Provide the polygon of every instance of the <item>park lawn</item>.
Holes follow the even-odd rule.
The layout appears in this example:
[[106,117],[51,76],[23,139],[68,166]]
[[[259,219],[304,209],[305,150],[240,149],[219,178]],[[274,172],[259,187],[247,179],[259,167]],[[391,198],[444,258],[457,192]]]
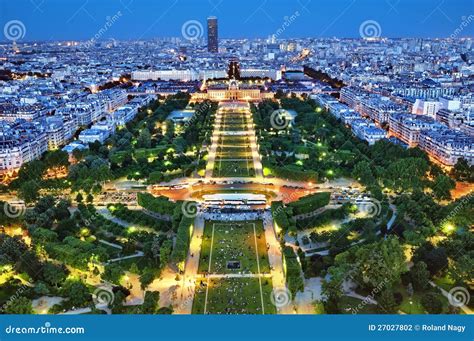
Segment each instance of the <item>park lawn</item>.
[[342,313],[345,314],[378,314],[379,312],[376,305],[372,304],[368,304],[364,303],[364,301],[354,297],[346,296],[342,296],[339,301]]
[[[415,292],[411,298],[408,295],[404,286],[399,286],[397,291],[401,292],[403,296],[403,300],[399,308],[399,310],[407,314],[425,314],[427,313],[425,309],[421,303],[421,299],[424,293]],[[439,297],[441,298],[443,305],[443,309],[442,313],[447,313],[449,309],[449,304],[448,299],[439,292]],[[412,302],[410,305],[410,301]],[[427,292],[430,290],[426,291]]]
[[250,152],[251,150],[249,146],[239,146],[225,145],[227,146],[222,146],[218,147],[216,151],[217,153],[218,154],[227,152],[236,153]]
[[153,260],[149,259],[146,257],[136,257],[134,258],[124,259],[113,263],[119,265],[126,271],[129,271],[130,267],[131,269],[132,264],[135,264],[140,271],[144,270],[148,267],[150,268],[157,267],[157,265]]
[[216,160],[213,173],[213,177],[252,177],[256,174],[253,168],[253,161],[250,159],[245,161],[234,161]]
[[173,145],[161,145],[163,146],[158,146],[154,148],[147,148],[137,149],[134,151],[134,155],[135,159],[144,158],[151,158],[156,157],[156,156],[159,152],[163,152],[165,150],[171,147],[173,147]]
[[[410,298],[404,289],[402,292],[403,297],[403,301],[400,305],[399,310],[407,314],[424,314],[426,313],[421,303],[421,297],[418,293],[414,293],[412,297]],[[409,303],[412,302],[411,304]]]
[[247,151],[238,152],[227,149],[226,151],[220,152],[217,153],[217,159],[252,159],[252,155],[250,151],[247,152]]
[[[276,307],[271,303],[271,296],[273,288],[271,278],[261,278],[261,291],[260,288],[260,283],[258,278],[214,278],[207,280],[198,280],[193,303],[192,314],[203,314],[206,303],[206,298],[207,282],[209,282],[207,297],[206,313],[211,314],[276,314]],[[263,310],[262,307],[262,300],[263,302]]]
[[227,121],[221,126],[223,127],[223,131],[242,131],[246,130],[246,124],[244,121],[238,122],[227,122]]
[[228,146],[242,146],[247,147],[250,143],[250,141],[248,137],[244,135],[243,136],[239,135],[233,135],[235,136],[227,135],[223,135],[225,136],[221,136],[221,140],[220,145],[225,147]]
[[[209,259],[212,257],[211,262],[210,273],[221,274],[258,273],[258,266],[260,267],[260,273],[270,273],[266,242],[262,221],[242,222],[224,222],[206,221],[201,249],[201,256],[199,266],[199,273],[205,273],[209,271]],[[240,269],[227,269],[227,261],[240,261]],[[212,238],[213,227],[214,229],[214,238]],[[257,263],[257,253],[258,255],[258,265]],[[211,246],[212,248],[212,256],[211,255]],[[255,227],[256,236],[254,232]]]
[[446,275],[447,276],[441,277],[439,277],[434,279],[434,283],[438,285],[440,287],[449,292],[455,285],[454,281]]

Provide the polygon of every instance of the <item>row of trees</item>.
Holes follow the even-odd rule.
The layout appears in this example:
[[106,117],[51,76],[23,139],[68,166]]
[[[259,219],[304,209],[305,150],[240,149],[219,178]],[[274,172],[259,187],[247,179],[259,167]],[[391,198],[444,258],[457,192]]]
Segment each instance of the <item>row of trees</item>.
[[170,215],[170,213],[174,211],[176,204],[171,201],[166,197],[162,196],[156,197],[148,193],[144,192],[140,192],[137,196],[137,201],[140,206],[152,212],[158,213],[158,214],[166,216]]
[[161,220],[150,216],[140,211],[132,210],[128,209],[125,205],[121,204],[109,204],[108,209],[111,213],[114,216],[125,221],[154,229],[157,231],[167,232],[172,230],[172,225],[171,221],[162,219]]
[[294,251],[292,247],[288,246],[284,246],[282,251],[283,259],[285,266],[285,272],[287,287],[294,297],[298,291],[303,291],[304,287],[304,284],[301,271],[301,267],[298,261],[297,256]]

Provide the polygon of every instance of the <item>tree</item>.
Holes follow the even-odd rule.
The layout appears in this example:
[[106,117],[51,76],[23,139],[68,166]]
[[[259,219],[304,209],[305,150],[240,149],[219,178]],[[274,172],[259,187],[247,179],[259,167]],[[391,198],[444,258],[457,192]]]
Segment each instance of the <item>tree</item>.
[[26,203],[30,203],[36,201],[39,197],[39,193],[40,187],[37,180],[31,180],[27,181],[20,186],[18,193],[19,197],[23,199]]
[[142,129],[138,137],[137,142],[137,147],[140,148],[150,148],[151,146],[151,136],[150,132],[147,128],[143,128],[145,129]]
[[145,294],[144,299],[144,303],[142,304],[141,311],[142,314],[154,314],[157,312],[160,295],[161,294],[157,291],[146,291]]
[[172,306],[168,306],[170,307],[162,307],[157,310],[157,314],[170,315],[173,313],[173,309]]
[[173,138],[175,130],[175,126],[173,121],[171,120],[166,120],[165,123],[166,129],[165,136],[171,141],[172,137]]
[[86,198],[86,202],[89,204],[92,204],[94,199],[94,196],[90,193],[89,193]]
[[76,197],[76,202],[78,203],[82,203],[83,199],[83,197],[81,193],[79,192]]
[[22,296],[10,301],[4,309],[5,314],[33,314],[32,302],[27,298]]
[[342,289],[342,283],[344,280],[347,273],[342,267],[330,267],[328,271],[330,275],[330,280],[323,279],[322,286],[322,295],[326,298],[324,302],[324,307],[327,313],[331,314],[335,314],[340,313],[339,301],[343,294]]
[[45,281],[51,285],[57,287],[62,283],[63,283],[66,278],[67,274],[65,270],[64,271],[64,267],[53,264],[53,263],[48,262],[44,264],[43,271],[43,276]]
[[78,280],[69,280],[64,283],[61,291],[62,295],[68,298],[71,305],[77,307],[83,307],[91,302],[91,295],[86,285],[82,281]]
[[448,269],[448,272],[451,278],[453,278],[455,282],[459,284],[468,283],[474,278],[474,258],[471,250],[471,254],[465,254],[452,261]]
[[443,310],[443,303],[440,297],[440,295],[434,292],[429,292],[422,296],[421,301],[421,303],[428,313],[433,314],[440,314]]
[[430,277],[430,273],[427,268],[427,264],[422,261],[419,261],[411,268],[410,273],[411,281],[415,290],[420,291],[421,291],[425,290],[428,286]]
[[426,243],[417,249],[414,256],[414,262],[422,261],[426,264],[428,269],[432,275],[436,275],[441,271],[447,268],[448,264],[448,259],[445,247],[434,247],[431,243]]
[[459,181],[474,182],[474,166],[470,166],[466,159],[462,158],[461,158],[457,160],[457,162],[453,168],[451,173],[454,177],[455,179]]
[[373,174],[372,169],[369,162],[365,161],[361,161],[355,165],[352,174],[352,176],[363,184],[363,185],[368,186],[373,185],[375,181],[375,178]]
[[436,177],[434,182],[432,186],[433,193],[438,200],[440,200],[444,199],[449,200],[451,199],[451,195],[450,191],[455,188],[455,181],[453,180],[449,177],[445,175],[440,175]]
[[54,150],[56,151],[51,151],[46,154],[45,157],[45,164],[47,168],[52,168],[67,167],[69,164],[69,157],[67,152],[60,150]]
[[154,281],[155,277],[155,273],[152,269],[146,268],[143,272],[140,278],[141,289],[143,290]]
[[140,271],[136,263],[132,263],[129,269],[129,272],[135,274],[139,274],[140,272]]
[[344,268],[353,263],[353,276],[356,283],[370,290],[379,287],[382,282],[388,289],[399,281],[402,273],[406,272],[405,256],[402,248],[397,238],[392,236],[386,239],[365,245],[357,246],[337,256],[335,260],[336,266]]
[[424,187],[422,181],[429,168],[428,160],[416,157],[408,157],[393,162],[388,166],[384,175],[384,184],[389,187],[397,190],[408,191],[415,189]]
[[160,236],[155,236],[153,239],[151,246],[151,251],[153,255],[153,258],[157,259],[160,257],[161,245],[160,247],[161,241],[162,240],[158,237]]
[[394,296],[394,294],[391,289],[384,289],[380,294],[377,299],[378,304],[380,309],[379,309],[381,313],[392,314],[397,312],[399,306],[396,302]]
[[126,298],[126,295],[120,290],[119,290],[115,293],[114,294],[114,298],[110,308],[111,308],[113,313],[121,313],[121,309]]
[[69,206],[71,206],[71,202],[68,200],[61,199],[57,204],[54,211],[55,211],[55,219],[60,220],[58,221],[64,220],[70,218]]
[[118,285],[119,284],[121,279],[124,274],[124,272],[121,266],[114,263],[112,263],[105,266],[105,270],[102,277],[105,280]]
[[18,178],[18,182],[21,184],[27,181],[32,180],[37,180],[37,181],[41,180],[46,169],[44,164],[42,161],[38,160],[34,160],[29,162],[28,162],[23,165],[22,166],[19,171]]
[[40,281],[36,283],[34,288],[34,292],[38,295],[42,296],[47,295],[50,293],[48,286],[44,282]]
[[168,264],[172,250],[172,241],[170,240],[165,240],[161,246],[160,249],[159,253],[160,255],[160,267],[163,268]]

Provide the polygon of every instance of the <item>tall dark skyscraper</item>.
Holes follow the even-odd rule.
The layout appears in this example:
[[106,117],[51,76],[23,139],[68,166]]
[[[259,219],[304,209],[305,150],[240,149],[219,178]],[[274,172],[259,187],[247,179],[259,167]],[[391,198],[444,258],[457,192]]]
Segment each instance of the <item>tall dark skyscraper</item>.
[[208,17],[207,21],[208,31],[208,51],[210,52],[217,53],[218,51],[218,25],[217,18],[215,17]]

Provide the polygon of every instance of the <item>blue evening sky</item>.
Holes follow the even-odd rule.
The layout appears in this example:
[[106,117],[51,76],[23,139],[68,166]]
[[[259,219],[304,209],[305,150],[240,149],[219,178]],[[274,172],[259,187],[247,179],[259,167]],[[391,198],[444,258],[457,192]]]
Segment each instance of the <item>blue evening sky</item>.
[[374,20],[380,25],[382,37],[448,37],[458,28],[463,28],[458,36],[474,36],[474,0],[0,0],[0,40],[5,42],[4,27],[10,20],[20,20],[27,31],[21,41],[46,40],[83,40],[92,38],[107,21],[107,17],[112,17],[120,11],[121,15],[110,28],[101,34],[101,38],[130,39],[145,39],[157,37],[179,37],[184,23],[190,20],[197,20],[205,27],[206,17],[212,15],[217,16],[219,20],[219,36],[223,38],[258,37],[266,37],[277,32],[281,27],[286,28],[278,37],[359,37],[359,29],[362,23],[368,20]]

